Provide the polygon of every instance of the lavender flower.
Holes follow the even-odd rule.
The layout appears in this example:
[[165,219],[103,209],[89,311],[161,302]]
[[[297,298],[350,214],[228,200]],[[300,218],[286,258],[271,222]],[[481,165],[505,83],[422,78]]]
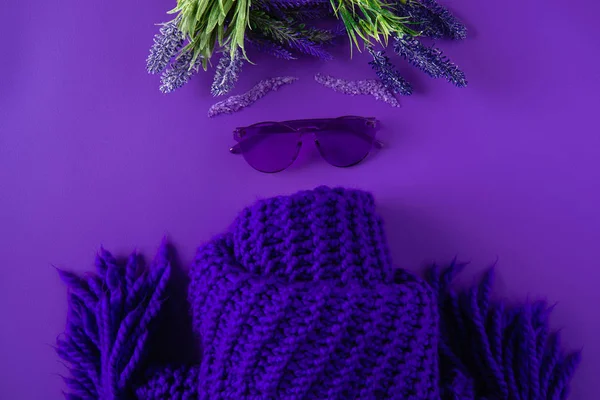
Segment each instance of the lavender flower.
[[199,63],[200,58],[197,59],[195,65],[190,65],[193,56],[191,52],[187,52],[182,54],[171,64],[170,68],[164,71],[161,77],[161,82],[160,91],[164,93],[169,93],[181,87],[188,82],[191,76],[196,70],[196,68]]
[[254,11],[250,19],[250,28],[258,37],[278,44],[290,51],[303,53],[309,55],[325,60],[330,60],[332,57],[327,51],[323,49],[322,44],[329,44],[336,36],[330,31],[314,28],[308,28],[303,24],[297,24],[293,23],[287,19],[281,19],[263,11]]
[[290,47],[299,51],[303,53],[320,59],[324,61],[329,61],[333,58],[331,54],[325,50],[320,45],[316,44],[309,40],[300,38],[296,40],[288,42]]
[[147,71],[152,74],[155,74],[161,72],[165,69],[172,58],[179,50],[182,46],[184,41],[183,35],[177,26],[178,20],[176,19],[167,23],[163,24],[159,31],[159,33],[154,36],[154,43],[150,50],[150,53],[147,59]]
[[277,44],[267,40],[263,39],[251,38],[247,38],[246,41],[253,47],[259,51],[268,54],[272,55],[277,58],[288,60],[296,59],[291,52],[285,49],[281,46]]
[[330,0],[269,0],[266,6],[275,9],[284,10],[294,8],[300,8],[317,7],[321,6],[326,5],[330,8]]
[[219,61],[216,70],[213,83],[211,87],[211,92],[213,96],[219,96],[227,93],[236,85],[243,62],[242,58],[239,55],[239,50],[235,51],[232,58],[230,51],[226,50]]
[[378,80],[372,79],[351,81],[332,77],[328,75],[316,74],[315,77],[315,81],[324,86],[334,90],[334,91],[348,95],[372,95],[378,100],[384,101],[394,107],[399,107],[400,105],[398,101],[392,93]]
[[399,93],[403,95],[412,95],[412,87],[399,73],[391,63],[383,51],[379,51],[375,52],[371,47],[367,47],[369,52],[373,58],[369,63],[375,71],[379,79],[390,92],[394,94]]
[[436,29],[443,35],[440,37],[446,37],[456,39],[465,39],[467,35],[467,31],[466,26],[455,17],[454,17],[450,11],[438,3],[434,0],[420,0],[420,2],[430,13],[431,17],[426,20],[424,25],[432,27],[431,29]]
[[257,0],[253,3],[260,9],[266,11],[270,14],[280,19],[293,19],[297,21],[304,21],[318,19],[332,14],[333,12],[331,5],[330,0]]
[[324,18],[332,14],[332,8],[329,2],[325,3],[312,6],[308,6],[285,10],[284,14],[285,16],[293,18],[298,21],[312,21]]
[[270,92],[275,91],[281,86],[295,82],[298,78],[286,76],[287,77],[278,77],[267,79],[261,81],[246,93],[232,96],[211,106],[207,113],[210,118],[221,114],[228,114],[236,112],[251,105]]
[[419,32],[424,36],[437,39],[445,37],[445,29],[432,21],[435,17],[430,10],[417,1],[408,1],[404,3],[398,1],[395,5],[395,12],[400,16],[409,18],[412,24],[410,27]]
[[395,37],[394,49],[397,54],[402,56],[414,65],[432,77],[435,78],[445,77],[450,82],[459,87],[464,87],[468,84],[465,75],[458,67],[445,57],[441,51],[434,47],[427,47],[415,38],[409,35],[405,35]]

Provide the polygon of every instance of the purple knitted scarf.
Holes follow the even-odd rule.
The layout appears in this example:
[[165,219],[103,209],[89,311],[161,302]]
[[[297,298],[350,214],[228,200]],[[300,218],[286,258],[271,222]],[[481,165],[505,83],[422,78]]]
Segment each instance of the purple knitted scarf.
[[[549,332],[548,317],[552,308],[542,301],[510,307],[490,298],[493,273],[490,269],[478,285],[459,291],[450,285],[463,266],[454,262],[445,268],[429,267],[424,280],[392,266],[381,219],[376,213],[372,196],[360,190],[322,188],[263,200],[243,210],[228,231],[200,247],[189,273],[188,304],[175,305],[177,289],[170,282],[172,256],[164,242],[154,262],[147,267],[136,252],[126,260],[118,260],[102,249],[96,260],[96,272],[81,276],[63,271],[59,272],[69,288],[69,308],[66,330],[57,343],[58,354],[70,368],[70,376],[65,378],[68,399],[420,399],[505,399],[538,400],[567,398],[569,382],[580,359],[580,353],[563,354],[557,333]],[[198,359],[185,362],[159,356],[160,350],[169,354],[169,343],[184,342],[187,337],[193,338],[187,354],[200,347]],[[180,317],[191,315],[191,325],[170,334],[164,332]]]

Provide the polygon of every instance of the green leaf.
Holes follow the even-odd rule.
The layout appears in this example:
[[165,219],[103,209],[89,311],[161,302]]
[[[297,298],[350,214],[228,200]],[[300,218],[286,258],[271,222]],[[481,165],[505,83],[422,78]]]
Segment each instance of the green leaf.
[[217,30],[218,35],[217,36],[217,40],[220,47],[222,47],[224,46],[224,42],[225,30],[221,27],[220,26]]
[[220,10],[216,9],[212,9],[209,13],[208,18],[206,32],[212,32],[218,24],[220,15]]
[[222,13],[221,14],[219,18],[219,26],[223,26],[225,20],[234,3],[234,0],[224,0]]
[[241,48],[243,48],[245,29],[247,24],[248,12],[248,3],[244,4],[244,1],[237,0],[237,17],[235,22],[234,37],[234,43]]
[[188,18],[187,22],[186,20],[185,30],[188,34],[191,37],[195,35],[196,25],[196,20],[195,20],[192,18]]
[[[196,60],[197,60],[201,53],[201,50],[198,46],[196,49],[195,47],[193,54],[192,59],[190,63],[190,66],[192,66],[196,64]],[[204,68],[205,70],[207,69],[205,68]],[[204,67],[204,64],[203,65]]]
[[185,15],[182,16],[187,20],[186,29],[190,34],[194,34],[196,24],[199,19],[196,13],[196,10],[198,10],[198,3],[194,1],[189,4],[189,8],[188,8],[184,11],[181,12]]
[[[196,2],[197,9],[195,15],[195,19],[198,21],[202,20],[206,12],[213,6],[214,2],[211,0],[192,0]],[[199,1],[199,5],[197,4]]]

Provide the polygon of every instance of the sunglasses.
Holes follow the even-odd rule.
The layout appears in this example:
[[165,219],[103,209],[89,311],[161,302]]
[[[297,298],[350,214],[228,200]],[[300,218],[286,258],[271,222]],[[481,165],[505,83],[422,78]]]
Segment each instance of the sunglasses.
[[330,164],[337,167],[349,167],[359,163],[367,156],[373,147],[382,147],[382,143],[375,138],[375,134],[379,127],[379,121],[374,118],[351,116],[338,117],[340,118],[295,120],[280,122],[264,122],[245,127],[235,128],[233,136],[238,143],[229,149],[232,154],[242,154],[249,165],[260,172],[271,173],[282,171],[291,165],[296,159],[302,145],[302,136],[307,133],[312,134],[316,146],[321,156]]

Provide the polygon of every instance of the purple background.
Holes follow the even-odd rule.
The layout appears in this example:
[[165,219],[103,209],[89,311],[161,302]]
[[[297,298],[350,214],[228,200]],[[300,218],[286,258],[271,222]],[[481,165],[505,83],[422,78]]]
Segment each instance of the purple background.
[[[329,72],[348,78],[372,77],[364,53],[351,61],[343,48],[335,62],[275,62],[257,57],[258,65],[246,67],[237,91],[246,90],[260,78],[287,74],[298,75],[302,80],[271,95],[241,113],[209,120],[205,114],[213,100],[208,93],[212,73],[198,75],[183,90],[168,96],[158,92],[158,77],[146,75],[143,64],[153,35],[174,1],[26,1],[2,1],[0,84],[0,316],[0,398],[60,399],[62,367],[51,346],[65,324],[66,295],[52,265],[87,271],[100,244],[122,256],[136,247],[150,257],[163,235],[168,234],[177,247],[183,264],[188,266],[197,245],[226,227],[240,208],[257,198],[326,184],[354,186],[374,191],[385,219],[396,264],[418,271],[427,260],[447,261],[456,255],[472,262],[471,276],[498,259],[498,294],[520,299],[546,296],[557,305],[552,325],[562,329],[567,347],[584,349],[584,361],[573,383],[573,399],[595,399],[600,368],[600,302],[598,252],[600,240],[600,136],[597,124],[600,84],[597,13],[599,2],[522,1],[517,5],[479,0],[445,1],[469,25],[471,36],[466,42],[440,44],[466,72],[471,86],[462,90],[429,78],[403,63],[398,63],[417,90],[398,110],[372,99],[347,97],[318,86],[311,78],[315,72]],[[270,119],[337,116],[346,114],[373,115],[386,125],[380,136],[390,145],[356,168],[336,169],[318,158],[313,146],[305,146],[300,160],[290,170],[274,175],[260,174],[228,152],[232,127]]]

